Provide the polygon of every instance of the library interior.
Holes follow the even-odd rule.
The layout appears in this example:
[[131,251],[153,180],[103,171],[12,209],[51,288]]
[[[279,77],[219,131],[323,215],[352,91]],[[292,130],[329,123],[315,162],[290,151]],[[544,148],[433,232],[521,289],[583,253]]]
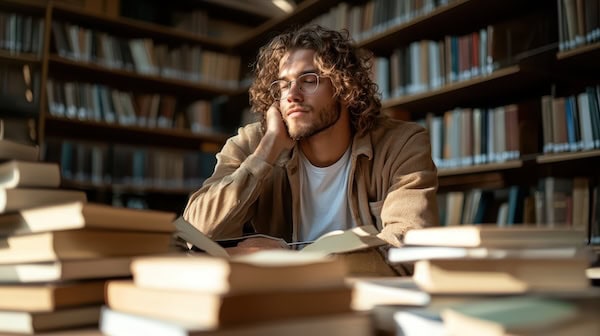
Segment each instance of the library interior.
[[[351,335],[600,335],[600,0],[0,0],[0,335],[181,335]],[[250,204],[241,216],[226,196],[213,191],[209,205],[197,208],[212,219],[221,214],[246,220],[243,231],[222,238],[186,216],[197,192],[265,171],[235,160],[234,154],[256,161],[255,151],[239,145],[251,128],[265,130],[268,112],[255,110],[258,54],[275,37],[292,29],[318,26],[348,35],[354,49],[370,56],[367,72],[381,106],[378,117],[425,133],[435,178],[436,220],[399,233],[392,243],[385,233],[390,211],[414,219],[410,204],[393,204],[381,215],[387,193],[417,192],[396,188],[405,175],[383,180],[383,199],[373,199],[372,187],[353,182],[352,172],[341,196],[350,221],[309,240],[298,239],[296,223],[282,223],[290,237],[256,229],[249,218],[262,210],[261,218],[288,211],[276,208],[287,201],[296,218],[309,218],[290,197],[285,168],[259,179],[265,186],[279,173],[285,180],[281,197],[270,204]],[[316,92],[335,80],[318,74],[319,64],[295,77],[275,75],[276,99],[307,93],[314,76]],[[386,149],[385,169],[407,169],[397,156],[410,148]],[[353,213],[354,193],[363,193],[367,215]],[[278,248],[259,248],[247,243],[259,240]],[[304,192],[301,201],[326,199]],[[297,148],[315,134],[294,140]],[[405,134],[393,133],[397,143]],[[217,179],[213,173],[231,171]]]

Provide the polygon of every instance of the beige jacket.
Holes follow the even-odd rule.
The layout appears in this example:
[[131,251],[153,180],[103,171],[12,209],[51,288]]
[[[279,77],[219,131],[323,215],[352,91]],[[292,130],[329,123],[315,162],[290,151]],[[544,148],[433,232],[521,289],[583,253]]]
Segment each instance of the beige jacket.
[[[380,237],[394,245],[399,245],[403,234],[410,229],[438,224],[438,209],[436,201],[437,183],[437,170],[431,158],[429,135],[425,129],[414,123],[381,118],[374,130],[362,137],[354,137],[352,147],[348,200],[353,218],[358,225],[375,225],[380,231]],[[241,236],[245,222],[249,224],[258,232],[280,237],[288,241],[295,241],[300,218],[299,203],[298,146],[282,155],[276,164],[272,165],[253,155],[262,137],[260,123],[254,123],[239,129],[238,134],[229,139],[217,157],[217,163],[213,175],[205,181],[201,189],[192,194],[184,212],[184,218],[207,235],[216,238]]]

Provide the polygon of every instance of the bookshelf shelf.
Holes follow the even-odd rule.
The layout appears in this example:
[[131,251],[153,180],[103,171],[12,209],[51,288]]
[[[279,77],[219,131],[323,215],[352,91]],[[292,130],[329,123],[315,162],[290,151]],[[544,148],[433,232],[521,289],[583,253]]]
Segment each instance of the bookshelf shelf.
[[61,186],[65,188],[83,190],[87,190],[99,192],[105,192],[127,194],[166,194],[183,196],[187,196],[199,186],[190,186],[189,188],[173,187],[162,187],[148,186],[140,184],[118,184],[98,183],[86,182],[74,180],[63,180]]
[[513,96],[517,94],[525,88],[530,88],[542,82],[544,76],[538,72],[530,71],[519,65],[515,65],[497,70],[488,75],[479,77],[472,79],[448,84],[439,89],[427,92],[390,99],[383,101],[382,105],[384,109],[395,109],[426,112],[433,111],[443,111],[458,106],[466,107],[486,105],[496,103],[506,96]]
[[43,15],[46,11],[46,6],[38,2],[29,0],[4,0],[0,2],[0,10],[15,12],[32,15]]
[[231,43],[226,43],[221,40],[202,36],[188,32],[165,26],[122,17],[114,18],[109,16],[92,13],[65,5],[57,4],[53,4],[53,19],[60,21],[68,21],[85,24],[87,26],[92,26],[96,29],[112,33],[119,36],[134,38],[152,36],[153,40],[164,41],[171,43],[186,43],[200,44],[204,46],[215,50],[226,51],[232,47]]
[[451,177],[459,175],[474,174],[483,172],[496,171],[506,170],[519,168],[523,166],[523,161],[519,160],[510,161],[498,163],[493,163],[481,165],[467,166],[466,167],[441,169],[437,172],[439,177]]
[[560,65],[564,67],[572,67],[581,68],[586,70],[595,69],[600,70],[600,62],[597,61],[600,59],[600,41],[595,43],[581,46],[577,48],[557,53],[556,57]]
[[229,135],[215,132],[211,133],[198,134],[187,130],[152,128],[147,128],[132,126],[123,126],[101,122],[91,121],[84,121],[58,117],[48,115],[45,117],[46,127],[46,135],[51,136],[65,138],[71,137],[78,138],[84,138],[90,141],[106,142],[107,134],[110,134],[110,142],[121,143],[145,146],[174,147],[184,149],[198,150],[199,149],[214,152],[216,147],[225,141]]
[[130,91],[133,89],[177,94],[180,95],[185,93],[187,97],[202,98],[210,98],[222,95],[231,95],[238,91],[211,85],[171,78],[141,74],[126,70],[118,69],[110,69],[101,65],[93,63],[85,63],[71,60],[55,55],[49,55],[49,61],[51,68],[50,73],[64,79],[79,80],[82,78],[93,78],[93,81]]
[[571,152],[566,152],[562,153],[550,154],[541,155],[536,158],[536,162],[540,164],[554,163],[559,162],[571,161],[575,160],[600,157],[600,150],[589,150],[591,151]]
[[42,62],[41,58],[37,55],[28,53],[13,54],[9,52],[4,50],[0,50],[0,60],[2,63],[15,64],[28,64],[33,65],[40,66]]
[[[436,8],[431,12],[395,26],[382,32],[376,33],[356,43],[361,47],[371,50],[377,54],[389,54],[394,47],[414,41],[424,39],[438,39],[449,34],[462,34],[480,28],[485,25],[496,22],[513,15],[515,10],[523,12],[535,7],[540,1],[529,1],[525,2],[517,0],[504,1],[468,0],[455,0]],[[457,18],[465,18],[465,20],[457,20]]]

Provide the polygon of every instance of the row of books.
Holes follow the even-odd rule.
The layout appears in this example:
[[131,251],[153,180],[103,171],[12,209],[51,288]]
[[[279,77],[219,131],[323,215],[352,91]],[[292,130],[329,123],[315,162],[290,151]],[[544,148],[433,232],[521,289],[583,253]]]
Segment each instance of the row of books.
[[454,191],[438,194],[438,204],[440,208],[440,225],[445,226],[452,226],[464,224],[471,224],[494,223],[499,226],[508,226],[524,223],[541,227],[562,225],[575,228],[584,232],[591,244],[598,244],[600,240],[600,220],[598,212],[600,205],[598,194],[599,185],[595,179],[586,177],[563,178],[555,177],[546,177],[539,180],[536,187],[513,186],[491,190],[477,188],[466,191]]
[[[396,300],[374,308],[373,313],[394,329],[397,334],[408,335],[507,335],[562,334],[595,335],[600,329],[600,325],[595,316],[600,305],[600,292],[592,286],[587,272],[598,257],[585,245],[583,231],[563,227],[541,228],[523,226],[508,228],[465,225],[456,227],[434,228],[410,231],[406,234],[403,247],[390,249],[388,259],[393,263],[413,263],[414,269],[413,280],[418,289],[396,280]],[[429,294],[426,303],[415,294],[419,292]],[[405,298],[416,298],[411,305],[411,300],[402,301],[402,292]]]
[[312,22],[335,30],[347,29],[356,41],[360,41],[368,38],[376,34],[390,29],[396,26],[409,22],[427,14],[440,7],[452,2],[451,0],[430,0],[420,1],[416,0],[398,1],[372,0],[361,4],[357,4],[346,2],[342,2],[333,7],[326,13],[315,18]]
[[559,50],[564,51],[585,45],[597,42],[600,38],[600,4],[598,0],[587,0],[583,1],[575,0],[557,0],[558,9],[559,35]]
[[570,152],[595,149],[600,148],[600,85],[586,87],[584,91],[576,94],[563,97],[543,96],[541,99],[542,109],[543,153]]
[[150,38],[122,38],[100,31],[65,22],[52,21],[52,35],[55,49],[59,56],[77,61],[94,63],[109,68],[122,69],[140,74],[170,78],[199,83],[205,83],[226,88],[237,89],[239,84],[240,57],[203,48],[199,45],[184,44],[178,47],[171,47],[166,44],[156,43]]
[[40,332],[92,326],[96,330],[103,302],[106,278],[120,278],[130,276],[129,263],[134,256],[170,252],[175,213],[119,208],[87,202],[85,192],[60,188],[61,180],[58,164],[38,161],[39,147],[3,140],[0,143],[0,189],[4,202],[0,212],[0,243],[3,247],[0,251],[0,333],[35,334]]
[[188,129],[195,133],[201,133],[214,132],[218,127],[213,124],[213,109],[217,109],[218,101],[197,100],[190,103],[171,95],[163,95],[156,93],[135,93],[116,89],[100,84],[76,82],[65,82],[48,78],[46,86],[48,101],[48,112],[53,116],[81,120],[89,120],[111,124],[115,123],[124,126],[135,126],[151,128],[169,128]]
[[382,93],[382,98],[386,99],[419,93],[434,90],[448,84],[490,74],[498,65],[494,66],[495,60],[493,56],[492,25],[479,31],[459,36],[446,36],[440,41],[424,40],[412,42],[405,47],[396,48],[389,57],[377,57],[374,69],[375,79],[379,86]]
[[532,113],[530,104],[512,104],[493,108],[456,108],[439,115],[429,113],[426,118],[417,121],[429,130],[432,153],[432,157],[438,168],[451,168],[460,167],[519,159],[522,150],[527,151],[532,149],[522,146],[520,129],[524,126],[524,120]]
[[548,18],[541,15],[532,15],[521,19],[520,23],[514,20],[487,26],[477,31],[461,35],[446,35],[443,39],[414,41],[405,46],[399,46],[395,48],[390,56],[377,56],[373,74],[384,99],[425,92],[437,89],[449,84],[487,75],[498,69],[518,62],[521,58],[525,57],[523,53],[550,42],[543,29]]
[[90,142],[77,142],[55,139],[48,139],[43,152],[44,161],[60,163],[62,177],[66,180],[97,185],[105,185],[114,184],[147,188],[196,190],[206,178],[212,174],[216,161],[214,153],[205,153],[201,151],[175,151],[156,148],[121,145],[110,145]]
[[42,53],[44,25],[44,19],[40,17],[15,13],[2,12],[0,14],[0,49],[5,50],[12,54],[26,53],[38,55]]

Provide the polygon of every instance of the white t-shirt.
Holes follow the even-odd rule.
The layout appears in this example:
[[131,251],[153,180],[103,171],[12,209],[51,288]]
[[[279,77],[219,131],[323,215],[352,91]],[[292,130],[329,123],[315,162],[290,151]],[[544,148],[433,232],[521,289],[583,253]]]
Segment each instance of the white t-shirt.
[[299,158],[300,186],[300,222],[298,236],[298,241],[312,241],[324,234],[336,230],[345,230],[355,226],[348,204],[348,179],[350,168],[350,146],[343,156],[335,163],[327,167],[316,167],[300,152]]

